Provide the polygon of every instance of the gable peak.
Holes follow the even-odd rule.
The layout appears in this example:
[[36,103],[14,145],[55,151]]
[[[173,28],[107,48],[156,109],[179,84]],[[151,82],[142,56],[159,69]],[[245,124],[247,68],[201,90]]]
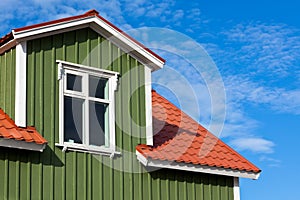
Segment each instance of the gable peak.
[[88,11],[83,15],[93,16],[96,15],[99,15],[99,12],[97,10],[93,9]]

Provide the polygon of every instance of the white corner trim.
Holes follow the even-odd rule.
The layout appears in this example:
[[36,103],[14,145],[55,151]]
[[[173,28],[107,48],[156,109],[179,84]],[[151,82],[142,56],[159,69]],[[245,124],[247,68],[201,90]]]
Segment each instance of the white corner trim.
[[37,144],[33,142],[29,142],[23,141],[12,139],[6,139],[0,138],[0,146],[5,147],[21,149],[36,151],[44,152],[42,151],[46,148],[46,144]]
[[234,181],[234,185],[233,189],[234,195],[234,200],[240,200],[240,190],[239,181],[239,177],[233,177]]
[[26,67],[27,59],[27,42],[25,41],[18,44],[17,43],[16,50],[16,75],[15,96],[15,122],[17,126],[22,127],[26,127],[26,71],[27,65]]
[[146,123],[146,144],[152,146],[153,146],[153,135],[152,118],[152,98],[151,85],[152,81],[151,80],[151,69],[147,67],[143,68],[145,69],[145,97]]
[[254,179],[258,179],[260,173],[256,173],[252,172],[244,171],[214,167],[206,166],[202,165],[198,165],[182,163],[173,162],[156,160],[148,159],[138,152],[136,152],[137,158],[143,165],[147,167],[166,168],[180,170],[198,172],[212,174],[228,176],[246,178]]

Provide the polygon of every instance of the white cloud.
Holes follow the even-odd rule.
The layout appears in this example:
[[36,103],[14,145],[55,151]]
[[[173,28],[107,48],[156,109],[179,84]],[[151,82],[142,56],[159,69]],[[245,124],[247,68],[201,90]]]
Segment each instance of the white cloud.
[[250,80],[247,76],[243,75],[237,75],[235,76],[229,76],[224,79],[226,89],[228,98],[232,103],[238,104],[247,103],[251,103],[254,105],[264,106],[265,108],[270,109],[276,112],[281,113],[288,113],[298,115],[300,115],[300,89],[290,90],[284,88],[272,87],[268,87],[261,83]]
[[266,162],[267,163],[269,167],[280,167],[281,165],[281,160],[275,159],[271,157],[268,157],[264,155],[265,156],[262,156],[258,159],[262,162]]
[[122,28],[130,28],[132,27],[128,24],[123,16],[124,14],[122,10],[120,0],[109,0],[98,1],[94,0],[90,1],[75,0],[71,1],[53,0],[48,1],[34,0],[29,0],[25,3],[21,1],[17,0],[8,1],[6,0],[0,2],[0,7],[6,9],[1,9],[0,14],[0,24],[5,24],[5,26],[2,25],[0,33],[3,35],[10,31],[8,28],[17,28],[16,26],[21,27],[27,25],[56,19],[64,17],[72,16],[82,14],[87,11],[91,9],[95,9],[99,11],[101,15],[114,23]]
[[230,45],[231,50],[229,52],[231,58],[229,61],[234,61],[240,64],[244,67],[246,66],[248,70],[252,69],[259,73],[264,73],[264,75],[275,75],[280,77],[284,77],[291,74],[291,72],[299,71],[299,60],[300,54],[299,50],[300,46],[300,37],[299,35],[300,31],[296,29],[283,24],[265,24],[257,22],[258,23],[242,24],[237,25],[229,31],[222,32],[225,37],[224,42]]
[[247,138],[239,138],[231,141],[230,144],[236,148],[241,151],[245,151],[247,150],[251,151],[255,153],[266,153],[266,154],[275,152],[274,151],[274,147],[276,145],[271,141],[262,138],[254,137],[251,137]]

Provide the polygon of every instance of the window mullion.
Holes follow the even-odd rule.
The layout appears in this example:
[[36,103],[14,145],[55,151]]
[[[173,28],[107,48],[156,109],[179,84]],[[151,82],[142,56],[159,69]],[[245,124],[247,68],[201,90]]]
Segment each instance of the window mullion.
[[103,99],[92,97],[88,97],[88,99],[92,101],[101,103],[105,104],[109,104],[112,102],[109,100]]

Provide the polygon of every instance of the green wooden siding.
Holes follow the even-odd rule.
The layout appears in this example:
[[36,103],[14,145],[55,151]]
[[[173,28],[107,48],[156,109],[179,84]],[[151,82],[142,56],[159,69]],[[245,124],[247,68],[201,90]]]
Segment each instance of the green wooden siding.
[[[144,69],[139,62],[124,52],[113,44],[90,29],[84,29],[35,40],[28,42],[27,99],[27,125],[34,126],[49,142],[47,148],[42,153],[1,148],[0,157],[0,194],[0,199],[85,199],[146,200],[184,199],[227,200],[233,199],[233,177],[218,176],[164,169],[148,173],[141,164],[137,161],[135,153],[135,145],[146,142],[144,129],[134,126],[135,123],[145,126],[145,90],[143,86],[133,92],[139,83],[144,83]],[[112,159],[108,157],[78,152],[64,152],[54,144],[59,142],[59,109],[58,100],[59,90],[57,76],[57,59],[120,72],[120,79],[116,96],[116,120],[120,122],[116,126],[116,144],[123,154]],[[127,121],[129,112],[134,122]],[[143,173],[131,173],[131,171],[139,172]]]
[[15,113],[15,81],[16,59],[16,53],[15,48],[14,48],[9,51],[4,53],[5,54],[0,55],[0,108],[1,108],[13,119],[14,119]]

